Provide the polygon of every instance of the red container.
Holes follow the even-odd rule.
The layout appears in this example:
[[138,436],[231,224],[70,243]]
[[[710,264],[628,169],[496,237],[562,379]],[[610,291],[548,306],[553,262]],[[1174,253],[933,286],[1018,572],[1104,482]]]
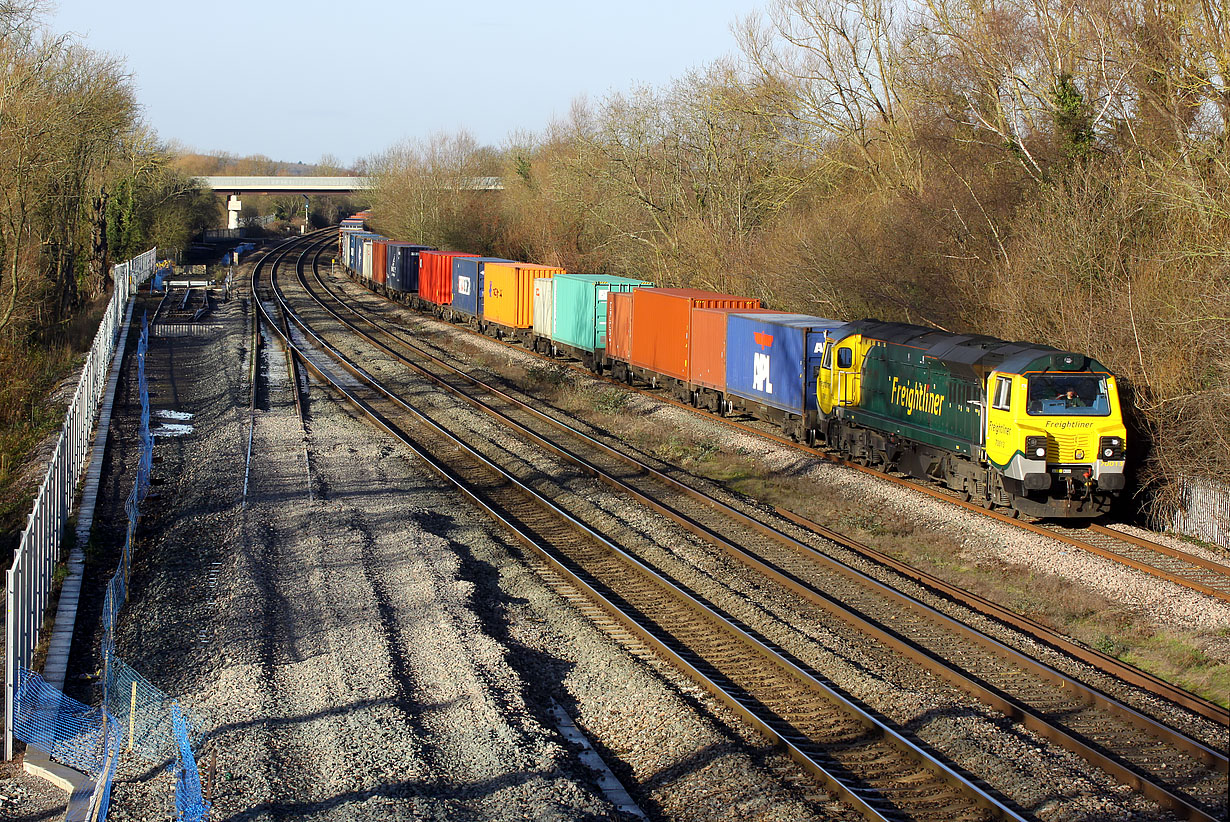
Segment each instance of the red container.
[[690,381],[692,369],[691,351],[693,340],[692,315],[694,309],[717,309],[740,310],[759,309],[761,304],[759,298],[749,298],[695,289],[639,288],[631,292],[633,301],[631,355],[628,361],[634,366],[685,381]]
[[440,305],[451,305],[453,275],[452,262],[455,257],[471,257],[478,256],[473,254],[442,251],[424,251],[419,254],[419,296],[424,300]]
[[752,310],[728,308],[697,308],[692,311],[692,352],[690,382],[696,385],[726,391],[727,318],[730,313],[766,314],[783,314],[788,312],[765,309]]
[[381,285],[385,284],[387,276],[387,260],[388,240],[373,240],[372,245],[373,260],[372,263],[372,279],[376,284]]
[[631,344],[633,297],[632,292],[612,292],[607,296],[607,327],[606,356],[612,359],[627,362],[631,355]]

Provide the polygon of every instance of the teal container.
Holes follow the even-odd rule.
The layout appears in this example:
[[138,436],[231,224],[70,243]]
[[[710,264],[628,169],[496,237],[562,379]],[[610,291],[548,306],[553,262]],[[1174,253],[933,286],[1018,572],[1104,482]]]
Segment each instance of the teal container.
[[554,322],[551,337],[555,343],[592,353],[606,347],[607,315],[607,296],[611,291],[626,292],[638,287],[652,287],[652,282],[615,276],[576,274],[556,274],[553,279]]

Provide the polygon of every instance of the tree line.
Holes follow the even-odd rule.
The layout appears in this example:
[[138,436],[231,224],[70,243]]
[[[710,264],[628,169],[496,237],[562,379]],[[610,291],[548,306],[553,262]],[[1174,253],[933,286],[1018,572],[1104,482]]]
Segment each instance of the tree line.
[[43,0],[3,0],[0,4],[0,254],[0,338],[12,344],[68,319],[84,304],[108,290],[110,263],[122,261],[153,245],[183,249],[193,229],[212,223],[219,213],[211,195],[196,188],[186,175],[171,167],[171,155],[142,121],[129,76],[120,61],[48,31],[42,22],[47,5]]
[[17,522],[29,490],[15,487],[16,470],[39,436],[59,425],[61,412],[47,401],[47,394],[68,369],[76,352],[89,344],[97,324],[95,312],[110,290],[110,267],[154,245],[171,251],[185,248],[195,230],[216,224],[222,213],[211,192],[201,191],[171,165],[172,154],[142,121],[131,82],[120,61],[48,31],[43,22],[47,6],[43,0],[0,0],[0,374],[0,531]]
[[[369,163],[381,184],[373,199],[380,227],[392,236],[567,267],[759,296],[773,307],[840,318],[872,317],[1043,343],[1092,355],[1113,369],[1130,404],[1139,499],[1146,511],[1163,517],[1179,501],[1181,478],[1230,476],[1230,181],[1226,152],[1230,109],[1230,7],[1217,0],[770,0],[765,11],[734,24],[741,54],[691,72],[663,88],[640,88],[574,104],[568,116],[536,133],[514,135],[497,151],[461,134],[399,145]],[[464,191],[459,180],[498,173],[505,181],[502,193]]]

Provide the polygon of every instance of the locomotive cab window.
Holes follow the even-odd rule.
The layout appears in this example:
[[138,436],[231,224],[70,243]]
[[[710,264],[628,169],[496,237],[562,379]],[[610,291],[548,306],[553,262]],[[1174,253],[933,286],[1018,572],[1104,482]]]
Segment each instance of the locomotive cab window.
[[831,368],[832,362],[832,353],[833,343],[830,341],[825,341],[822,363],[822,368],[827,370]]
[[843,347],[838,349],[837,364],[839,369],[847,369],[851,368],[853,360],[852,349],[848,347]]
[[1109,416],[1110,409],[1106,377],[1090,374],[1052,373],[1029,376],[1027,412],[1035,416]]
[[992,406],[995,410],[1010,410],[1012,378],[1008,377],[997,378]]

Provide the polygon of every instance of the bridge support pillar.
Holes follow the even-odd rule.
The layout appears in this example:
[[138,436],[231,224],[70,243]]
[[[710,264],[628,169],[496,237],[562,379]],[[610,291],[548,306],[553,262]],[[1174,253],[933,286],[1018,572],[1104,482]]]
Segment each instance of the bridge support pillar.
[[228,229],[235,229],[239,228],[239,214],[242,208],[241,202],[237,194],[233,194],[229,196],[227,204],[228,216]]

